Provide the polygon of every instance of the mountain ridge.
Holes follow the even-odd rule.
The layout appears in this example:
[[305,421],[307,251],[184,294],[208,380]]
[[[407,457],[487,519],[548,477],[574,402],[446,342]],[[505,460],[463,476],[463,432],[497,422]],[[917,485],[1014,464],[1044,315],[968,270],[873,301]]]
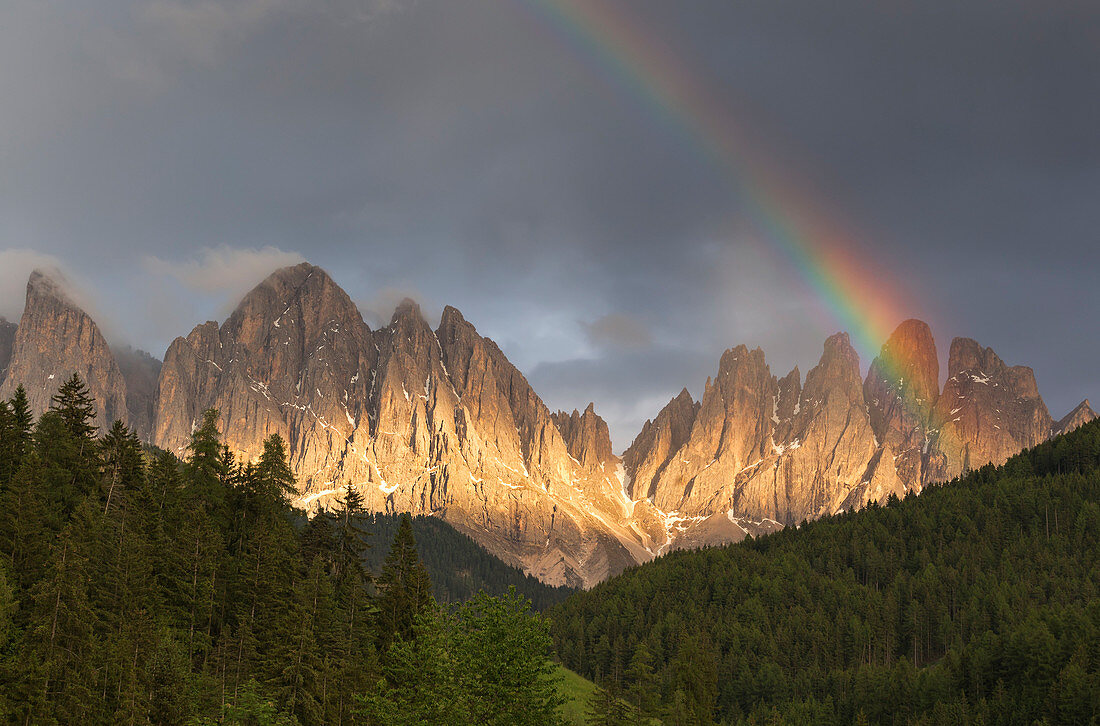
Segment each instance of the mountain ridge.
[[102,411],[98,425],[120,417],[150,443],[181,454],[205,408],[218,408],[230,447],[247,461],[259,455],[264,437],[276,432],[284,438],[300,488],[298,505],[311,511],[329,506],[348,481],[360,489],[368,510],[439,516],[498,556],[549,583],[585,587],[672,549],[728,542],[923,488],[986,463],[996,463],[1068,426],[1077,426],[1097,416],[1085,402],[1057,423],[1048,415],[1029,367],[1007,365],[991,350],[962,337],[952,342],[948,378],[941,392],[934,337],[925,322],[905,320],[883,345],[864,377],[847,333],[830,336],[804,382],[797,367],[781,377],[772,374],[762,349],[728,348],[697,402],[685,388],[645,424],[620,458],[613,451],[607,426],[592,404],[581,410],[551,412],[519,370],[455,308],[446,306],[434,331],[414,300],[401,301],[387,326],[372,331],[349,295],[320,267],[305,263],[276,270],[246,294],[224,322],[206,321],[170,344],[162,362],[135,352],[109,349],[92,320],[44,273],[33,273],[20,325],[0,327],[11,335],[10,375],[0,378],[0,394],[26,384],[36,415],[46,408],[56,376],[81,373]]

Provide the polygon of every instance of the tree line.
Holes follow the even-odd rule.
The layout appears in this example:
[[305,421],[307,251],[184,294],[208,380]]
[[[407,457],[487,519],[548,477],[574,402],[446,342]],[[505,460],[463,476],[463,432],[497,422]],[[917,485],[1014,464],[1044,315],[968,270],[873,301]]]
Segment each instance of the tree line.
[[615,716],[614,695],[626,697],[635,713],[661,716],[665,724],[1098,724],[1100,711],[1100,424],[1099,420],[1012,458],[1002,467],[987,466],[924,493],[816,521],[736,545],[673,553],[572,597],[550,611],[556,650],[567,666],[602,683],[602,707],[595,709],[593,723],[632,723],[638,715]]
[[76,375],[63,384],[48,410],[35,422],[21,387],[10,401],[0,401],[0,720],[15,724],[368,724],[555,724],[559,702],[551,672],[549,624],[514,590],[496,598],[481,592],[456,608],[438,605],[408,518],[401,520],[377,578],[366,565],[367,535],[360,496],[350,485],[336,510],[307,520],[289,504],[296,491],[283,440],[270,436],[257,462],[239,462],[222,441],[214,409],[202,415],[183,458],[144,446],[121,421],[97,436],[94,402]]
[[[548,585],[518,568],[507,564],[487,551],[483,547],[442,519],[432,516],[415,516],[410,519],[420,557],[429,573],[435,598],[439,603],[460,603],[470,599],[481,590],[500,596],[508,592],[511,587],[529,600],[536,611],[543,611],[560,602],[574,592],[573,587]],[[369,512],[362,517],[362,524],[371,534],[371,546],[364,552],[364,561],[370,570],[379,572],[390,550],[390,544],[406,515]]]

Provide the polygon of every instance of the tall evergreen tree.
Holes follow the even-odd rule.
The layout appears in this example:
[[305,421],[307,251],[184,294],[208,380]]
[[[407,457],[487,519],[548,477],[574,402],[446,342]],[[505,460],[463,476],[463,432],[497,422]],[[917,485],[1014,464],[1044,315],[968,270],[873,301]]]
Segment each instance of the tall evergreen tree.
[[375,635],[369,615],[372,609],[371,597],[368,590],[372,577],[363,564],[363,556],[368,546],[362,524],[363,509],[361,496],[356,488],[349,484],[345,488],[343,501],[329,520],[332,524],[330,533],[333,550],[332,560],[338,621],[331,662],[333,672],[341,684],[332,695],[332,718],[339,724],[353,724],[358,718],[352,706],[352,693],[361,692],[369,687],[375,664]]
[[96,414],[95,403],[83,381],[78,374],[73,373],[61,386],[51,401],[51,410],[57,411],[66,429],[78,440],[93,440],[97,429],[93,424]]
[[377,580],[379,593],[376,602],[377,613],[376,618],[380,649],[384,650],[396,639],[404,639],[413,635],[413,626],[418,616],[434,603],[430,578],[417,552],[410,519],[406,514],[402,519],[389,554],[384,562],[381,573]]
[[613,680],[603,684],[598,684],[588,701],[586,711],[586,724],[593,726],[633,726],[639,723],[640,716],[632,706],[625,701],[620,687]]

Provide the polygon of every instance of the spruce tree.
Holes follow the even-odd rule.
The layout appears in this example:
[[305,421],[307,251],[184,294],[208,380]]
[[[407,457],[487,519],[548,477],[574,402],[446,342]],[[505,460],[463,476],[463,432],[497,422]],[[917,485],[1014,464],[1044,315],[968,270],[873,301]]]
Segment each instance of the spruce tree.
[[331,519],[336,522],[331,533],[333,550],[331,558],[334,569],[334,597],[337,607],[338,624],[332,654],[332,669],[342,685],[332,697],[333,718],[338,724],[349,724],[357,722],[352,707],[352,694],[369,688],[375,663],[375,635],[369,615],[372,608],[369,587],[372,577],[363,564],[363,555],[367,548],[366,536],[361,523],[363,513],[362,498],[357,490],[348,483],[343,500]]
[[395,639],[404,639],[411,636],[416,617],[434,602],[430,578],[418,554],[409,516],[405,515],[402,519],[390,551],[383,564],[382,571],[377,581],[379,594],[376,600],[377,614],[377,632],[380,649],[384,651]]
[[19,384],[10,400],[10,407],[14,420],[17,435],[20,436],[25,443],[29,441],[30,434],[33,428],[34,421],[25,389],[22,384]]
[[86,386],[78,374],[73,373],[60,388],[51,401],[51,409],[58,412],[65,426],[74,437],[79,440],[93,440],[97,429],[93,424],[96,414],[95,403]]
[[589,699],[586,710],[586,723],[590,726],[633,726],[639,722],[638,714],[623,700],[621,690],[614,681],[603,684],[598,684]]

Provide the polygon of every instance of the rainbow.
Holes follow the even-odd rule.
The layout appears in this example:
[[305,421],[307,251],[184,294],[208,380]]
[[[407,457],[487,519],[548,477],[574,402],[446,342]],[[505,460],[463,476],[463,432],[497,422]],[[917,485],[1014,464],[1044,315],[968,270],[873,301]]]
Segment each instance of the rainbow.
[[757,233],[783,258],[790,262],[834,320],[851,334],[854,347],[864,356],[873,356],[904,316],[893,302],[893,288],[885,276],[851,254],[850,235],[759,150],[763,148],[672,49],[623,9],[627,4],[603,0],[516,0],[518,4],[581,56],[614,86],[623,89],[661,124],[682,137],[691,151],[723,173]]

